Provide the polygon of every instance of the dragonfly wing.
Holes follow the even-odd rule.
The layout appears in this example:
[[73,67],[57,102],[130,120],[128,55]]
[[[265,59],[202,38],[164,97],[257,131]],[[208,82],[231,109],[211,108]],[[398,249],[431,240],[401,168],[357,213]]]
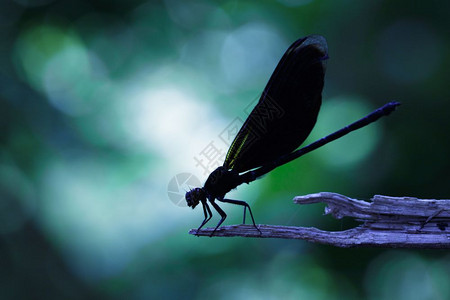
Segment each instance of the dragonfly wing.
[[227,154],[224,164],[225,168],[234,170],[240,173],[263,165],[293,151],[301,145],[314,127],[321,104],[321,95],[324,83],[325,63],[327,57],[327,44],[324,36],[312,35],[298,40],[291,45],[281,59],[263,92],[259,101],[236,136]]

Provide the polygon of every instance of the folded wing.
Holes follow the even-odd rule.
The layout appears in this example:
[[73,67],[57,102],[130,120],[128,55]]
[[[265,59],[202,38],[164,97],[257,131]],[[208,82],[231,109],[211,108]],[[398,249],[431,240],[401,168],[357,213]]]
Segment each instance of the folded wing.
[[321,95],[324,83],[325,62],[328,57],[327,52],[327,43],[323,36],[313,35],[299,39],[290,46],[278,64],[262,94],[260,99],[235,138],[227,154],[224,164],[225,168],[234,170],[240,173],[263,165],[293,151],[301,145],[314,127],[321,104]]

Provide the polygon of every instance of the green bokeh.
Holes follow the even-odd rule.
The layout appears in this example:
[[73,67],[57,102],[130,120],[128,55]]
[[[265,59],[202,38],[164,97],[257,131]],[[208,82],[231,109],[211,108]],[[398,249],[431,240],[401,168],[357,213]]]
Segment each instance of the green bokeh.
[[[299,241],[247,239],[197,238],[186,233],[200,224],[204,212],[176,205],[168,198],[168,183],[176,174],[190,172],[203,182],[209,173],[196,161],[209,144],[215,146],[219,163],[228,149],[227,128],[244,120],[286,48],[292,41],[307,34],[321,34],[328,39],[329,55],[322,110],[309,142],[356,120],[387,101],[402,101],[400,109],[392,116],[277,169],[258,181],[230,192],[229,198],[246,200],[251,204],[257,223],[306,226],[338,231],[355,223],[323,216],[323,205],[298,207],[291,203],[294,196],[329,190],[365,200],[376,194],[438,198],[450,198],[449,120],[450,94],[448,89],[450,6],[446,1],[429,1],[413,5],[408,1],[234,1],[94,1],[8,0],[0,3],[0,203],[0,285],[3,299],[83,299],[88,298],[137,299],[181,298],[204,299],[449,299],[449,255],[440,251],[405,251],[377,249],[340,249]],[[243,208],[223,205],[228,214],[227,224],[240,223]]]

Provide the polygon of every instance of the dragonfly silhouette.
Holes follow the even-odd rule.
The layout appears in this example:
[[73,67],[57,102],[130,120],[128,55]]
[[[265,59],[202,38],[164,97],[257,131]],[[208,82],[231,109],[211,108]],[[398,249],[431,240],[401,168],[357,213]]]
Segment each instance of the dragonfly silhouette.
[[322,101],[322,92],[328,52],[326,41],[324,37],[317,35],[311,35],[297,40],[289,47],[281,59],[268,82],[258,102],[239,131],[229,149],[223,165],[219,167],[210,174],[202,188],[194,188],[187,192],[185,196],[188,206],[194,209],[201,201],[204,213],[204,219],[197,232],[213,217],[208,201],[222,217],[211,234],[211,237],[228,216],[214,200],[244,206],[243,222],[245,225],[246,209],[250,214],[254,227],[261,233],[255,222],[250,206],[244,201],[224,198],[227,193],[241,184],[251,182],[274,169],[351,132],[367,125],[392,112],[401,103],[395,102],[390,102],[361,119],[301,149],[295,151],[305,140],[315,125]]

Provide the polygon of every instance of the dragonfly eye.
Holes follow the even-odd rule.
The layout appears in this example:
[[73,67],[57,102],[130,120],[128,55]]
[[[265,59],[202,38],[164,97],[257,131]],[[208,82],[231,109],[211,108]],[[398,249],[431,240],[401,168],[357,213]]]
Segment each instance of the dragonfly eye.
[[203,199],[206,199],[206,196],[203,189],[201,188],[194,188],[196,189],[192,189],[186,193],[185,197],[186,199],[187,205],[193,209],[197,206],[200,201],[203,201]]

